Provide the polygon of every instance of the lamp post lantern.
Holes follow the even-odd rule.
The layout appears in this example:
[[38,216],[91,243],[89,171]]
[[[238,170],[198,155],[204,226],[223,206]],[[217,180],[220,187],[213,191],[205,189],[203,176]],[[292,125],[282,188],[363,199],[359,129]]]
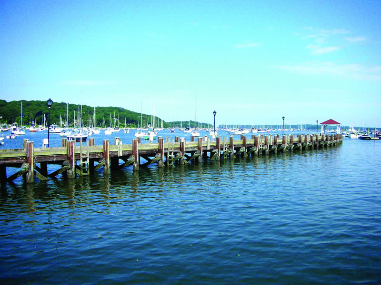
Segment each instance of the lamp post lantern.
[[283,136],[284,128],[284,121],[285,117],[283,116],[282,115],[283,125],[282,130],[282,134]]
[[47,100],[47,105],[49,109],[48,124],[48,140],[47,147],[49,147],[49,138],[50,122],[50,109],[53,103],[52,99],[50,97],[48,101]]
[[214,119],[214,137],[216,135],[215,122],[216,111],[213,111]]
[[316,120],[317,128],[317,134],[318,132],[318,120]]

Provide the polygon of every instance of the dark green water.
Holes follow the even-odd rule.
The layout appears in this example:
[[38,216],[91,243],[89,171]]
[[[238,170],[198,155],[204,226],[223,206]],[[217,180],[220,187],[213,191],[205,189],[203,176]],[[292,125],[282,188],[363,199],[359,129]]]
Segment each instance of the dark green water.
[[7,193],[0,198],[0,282],[4,284],[186,284],[381,284],[381,141],[362,141],[345,139],[342,145],[334,148],[266,157],[230,160],[220,163],[208,163],[161,169],[155,166],[137,173],[128,168],[105,177],[102,172],[72,181],[60,178],[27,186],[21,180],[6,186]]

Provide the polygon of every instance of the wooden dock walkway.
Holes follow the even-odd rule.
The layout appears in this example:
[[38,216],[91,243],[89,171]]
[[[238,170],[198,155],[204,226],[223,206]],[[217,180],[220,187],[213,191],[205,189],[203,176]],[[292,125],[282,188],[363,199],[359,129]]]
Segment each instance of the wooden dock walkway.
[[[177,137],[165,142],[163,138],[158,137],[158,143],[141,144],[139,139],[134,139],[131,144],[123,144],[119,138],[115,138],[114,145],[110,145],[109,140],[104,140],[102,145],[94,145],[94,139],[90,138],[87,143],[80,143],[78,147],[74,141],[62,140],[62,147],[42,148],[35,148],[32,141],[24,140],[22,149],[8,149],[0,150],[0,175],[1,185],[23,176],[27,183],[33,183],[35,179],[48,181],[48,177],[54,177],[61,174],[69,178],[74,178],[78,175],[88,175],[99,169],[103,169],[104,174],[108,175],[111,169],[121,169],[128,166],[132,166],[134,171],[138,171],[140,167],[146,167],[155,163],[158,167],[171,166],[193,162],[200,163],[206,160],[223,160],[252,155],[258,156],[281,152],[290,152],[316,149],[333,146],[342,143],[342,135],[313,135],[294,135],[275,136],[269,135],[253,136],[249,139],[242,135],[240,140],[233,140],[233,135],[227,140],[223,140],[218,136],[213,142],[208,138],[204,139],[200,137],[196,140],[192,137],[190,142],[185,142],[184,138]],[[7,167],[15,167],[20,170],[8,177],[7,177]],[[49,174],[48,167],[51,163],[59,166]]]

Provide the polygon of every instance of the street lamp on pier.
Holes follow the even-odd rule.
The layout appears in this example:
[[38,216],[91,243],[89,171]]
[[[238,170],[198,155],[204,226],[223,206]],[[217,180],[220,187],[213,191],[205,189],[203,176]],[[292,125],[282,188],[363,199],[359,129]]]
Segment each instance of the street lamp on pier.
[[283,115],[282,117],[283,123],[282,134],[283,136],[284,130],[284,121],[285,117]]
[[214,136],[216,136],[215,122],[216,111],[213,111],[214,119]]
[[47,147],[49,147],[49,138],[50,122],[50,109],[53,103],[52,99],[50,97],[48,101],[47,100],[47,105],[49,109],[48,124],[48,140]]

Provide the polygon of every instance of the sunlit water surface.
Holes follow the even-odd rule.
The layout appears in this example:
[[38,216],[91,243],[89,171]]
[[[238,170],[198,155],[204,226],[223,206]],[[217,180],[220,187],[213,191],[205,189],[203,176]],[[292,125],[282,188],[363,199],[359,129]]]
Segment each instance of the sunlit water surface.
[[271,155],[257,158],[239,159],[159,169],[155,166],[134,173],[130,168],[112,172],[107,178],[100,170],[92,176],[70,180],[60,177],[26,186],[21,178],[13,184],[7,184],[0,200],[0,280],[2,284],[83,284],[210,284],[381,284],[381,141],[364,141],[344,139],[343,144],[337,147],[300,153]]

